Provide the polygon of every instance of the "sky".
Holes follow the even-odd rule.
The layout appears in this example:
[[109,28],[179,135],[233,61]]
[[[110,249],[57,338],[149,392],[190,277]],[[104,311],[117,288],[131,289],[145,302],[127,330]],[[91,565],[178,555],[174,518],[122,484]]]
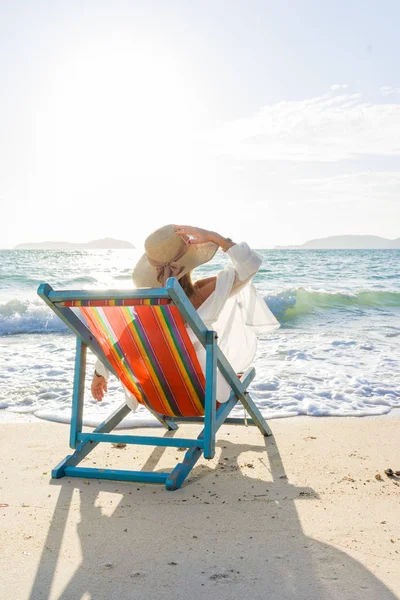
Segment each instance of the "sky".
[[400,6],[397,0],[376,1],[252,0],[231,1],[149,0],[29,1],[0,0],[0,200],[1,218],[0,248],[11,248],[21,242],[60,241],[82,242],[107,236],[127,240],[140,247],[148,233],[169,222],[204,227],[259,248],[295,244],[330,235],[361,234],[400,237]]

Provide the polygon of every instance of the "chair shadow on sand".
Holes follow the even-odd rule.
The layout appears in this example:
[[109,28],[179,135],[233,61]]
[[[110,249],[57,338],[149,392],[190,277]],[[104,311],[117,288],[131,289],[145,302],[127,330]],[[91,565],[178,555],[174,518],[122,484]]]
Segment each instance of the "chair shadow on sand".
[[[222,438],[217,445],[221,452],[217,469],[210,468],[203,462],[194,469],[190,478],[179,491],[163,493],[153,485],[102,481],[92,481],[90,486],[82,480],[64,478],[53,483],[61,489],[29,600],[55,598],[59,600],[106,599],[126,600],[136,598],[151,600],[161,595],[173,598],[196,600],[202,598],[235,600],[241,598],[287,600],[396,600],[396,596],[361,564],[340,550],[304,534],[294,500],[315,501],[318,497],[312,489],[295,487],[287,480],[278,448],[273,438],[265,438],[265,445],[256,446],[227,442],[222,429]],[[68,516],[68,508],[74,496],[80,499],[80,519],[77,529],[82,556],[81,563],[57,596],[51,592],[55,577],[60,578],[59,562]],[[270,480],[266,481],[239,474],[236,464],[244,452],[257,452],[257,457],[270,472]],[[95,500],[100,492],[116,493],[120,494],[120,501],[111,516],[104,515]],[[151,454],[142,469],[154,469],[166,448],[157,447]],[[201,552],[197,549],[202,537],[204,542]],[[224,485],[218,486],[223,477]]]

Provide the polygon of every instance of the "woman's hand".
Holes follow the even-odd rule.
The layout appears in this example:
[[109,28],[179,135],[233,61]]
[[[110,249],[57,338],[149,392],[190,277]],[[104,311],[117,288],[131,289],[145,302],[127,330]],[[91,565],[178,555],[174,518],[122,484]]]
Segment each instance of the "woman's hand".
[[195,227],[189,226],[175,225],[174,228],[176,234],[182,237],[182,238],[188,245],[195,244],[201,244],[211,242],[213,233],[207,230]]
[[179,225],[174,225],[174,232],[184,240],[187,245],[200,244],[212,242],[218,245],[225,251],[235,244],[215,232],[196,227]]
[[108,391],[107,387],[107,383],[106,379],[102,376],[98,376],[94,374],[91,385],[91,391],[93,398],[100,402],[103,398],[105,393]]

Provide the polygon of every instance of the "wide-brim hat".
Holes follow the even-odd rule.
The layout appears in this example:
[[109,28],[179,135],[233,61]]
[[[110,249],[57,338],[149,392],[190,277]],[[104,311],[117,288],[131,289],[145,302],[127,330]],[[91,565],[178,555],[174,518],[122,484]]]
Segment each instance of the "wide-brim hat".
[[168,277],[175,277],[179,279],[193,269],[210,261],[218,250],[218,245],[211,242],[207,243],[188,245],[180,236],[175,233],[173,225],[166,225],[150,234],[145,241],[145,253],[139,260],[134,268],[132,276],[134,285],[138,287],[146,287],[155,288],[164,286]]

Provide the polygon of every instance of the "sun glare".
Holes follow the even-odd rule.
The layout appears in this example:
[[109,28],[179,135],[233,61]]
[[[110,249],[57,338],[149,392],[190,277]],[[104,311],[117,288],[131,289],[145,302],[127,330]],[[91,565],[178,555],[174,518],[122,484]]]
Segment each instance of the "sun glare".
[[65,180],[67,173],[73,173],[76,186],[84,185],[101,171],[116,177],[127,171],[141,176],[159,173],[168,175],[178,163],[180,170],[184,168],[200,107],[193,83],[174,57],[153,44],[137,43],[125,40],[91,44],[77,48],[49,79],[37,122],[38,167],[44,167],[48,176],[49,168],[58,182]]

